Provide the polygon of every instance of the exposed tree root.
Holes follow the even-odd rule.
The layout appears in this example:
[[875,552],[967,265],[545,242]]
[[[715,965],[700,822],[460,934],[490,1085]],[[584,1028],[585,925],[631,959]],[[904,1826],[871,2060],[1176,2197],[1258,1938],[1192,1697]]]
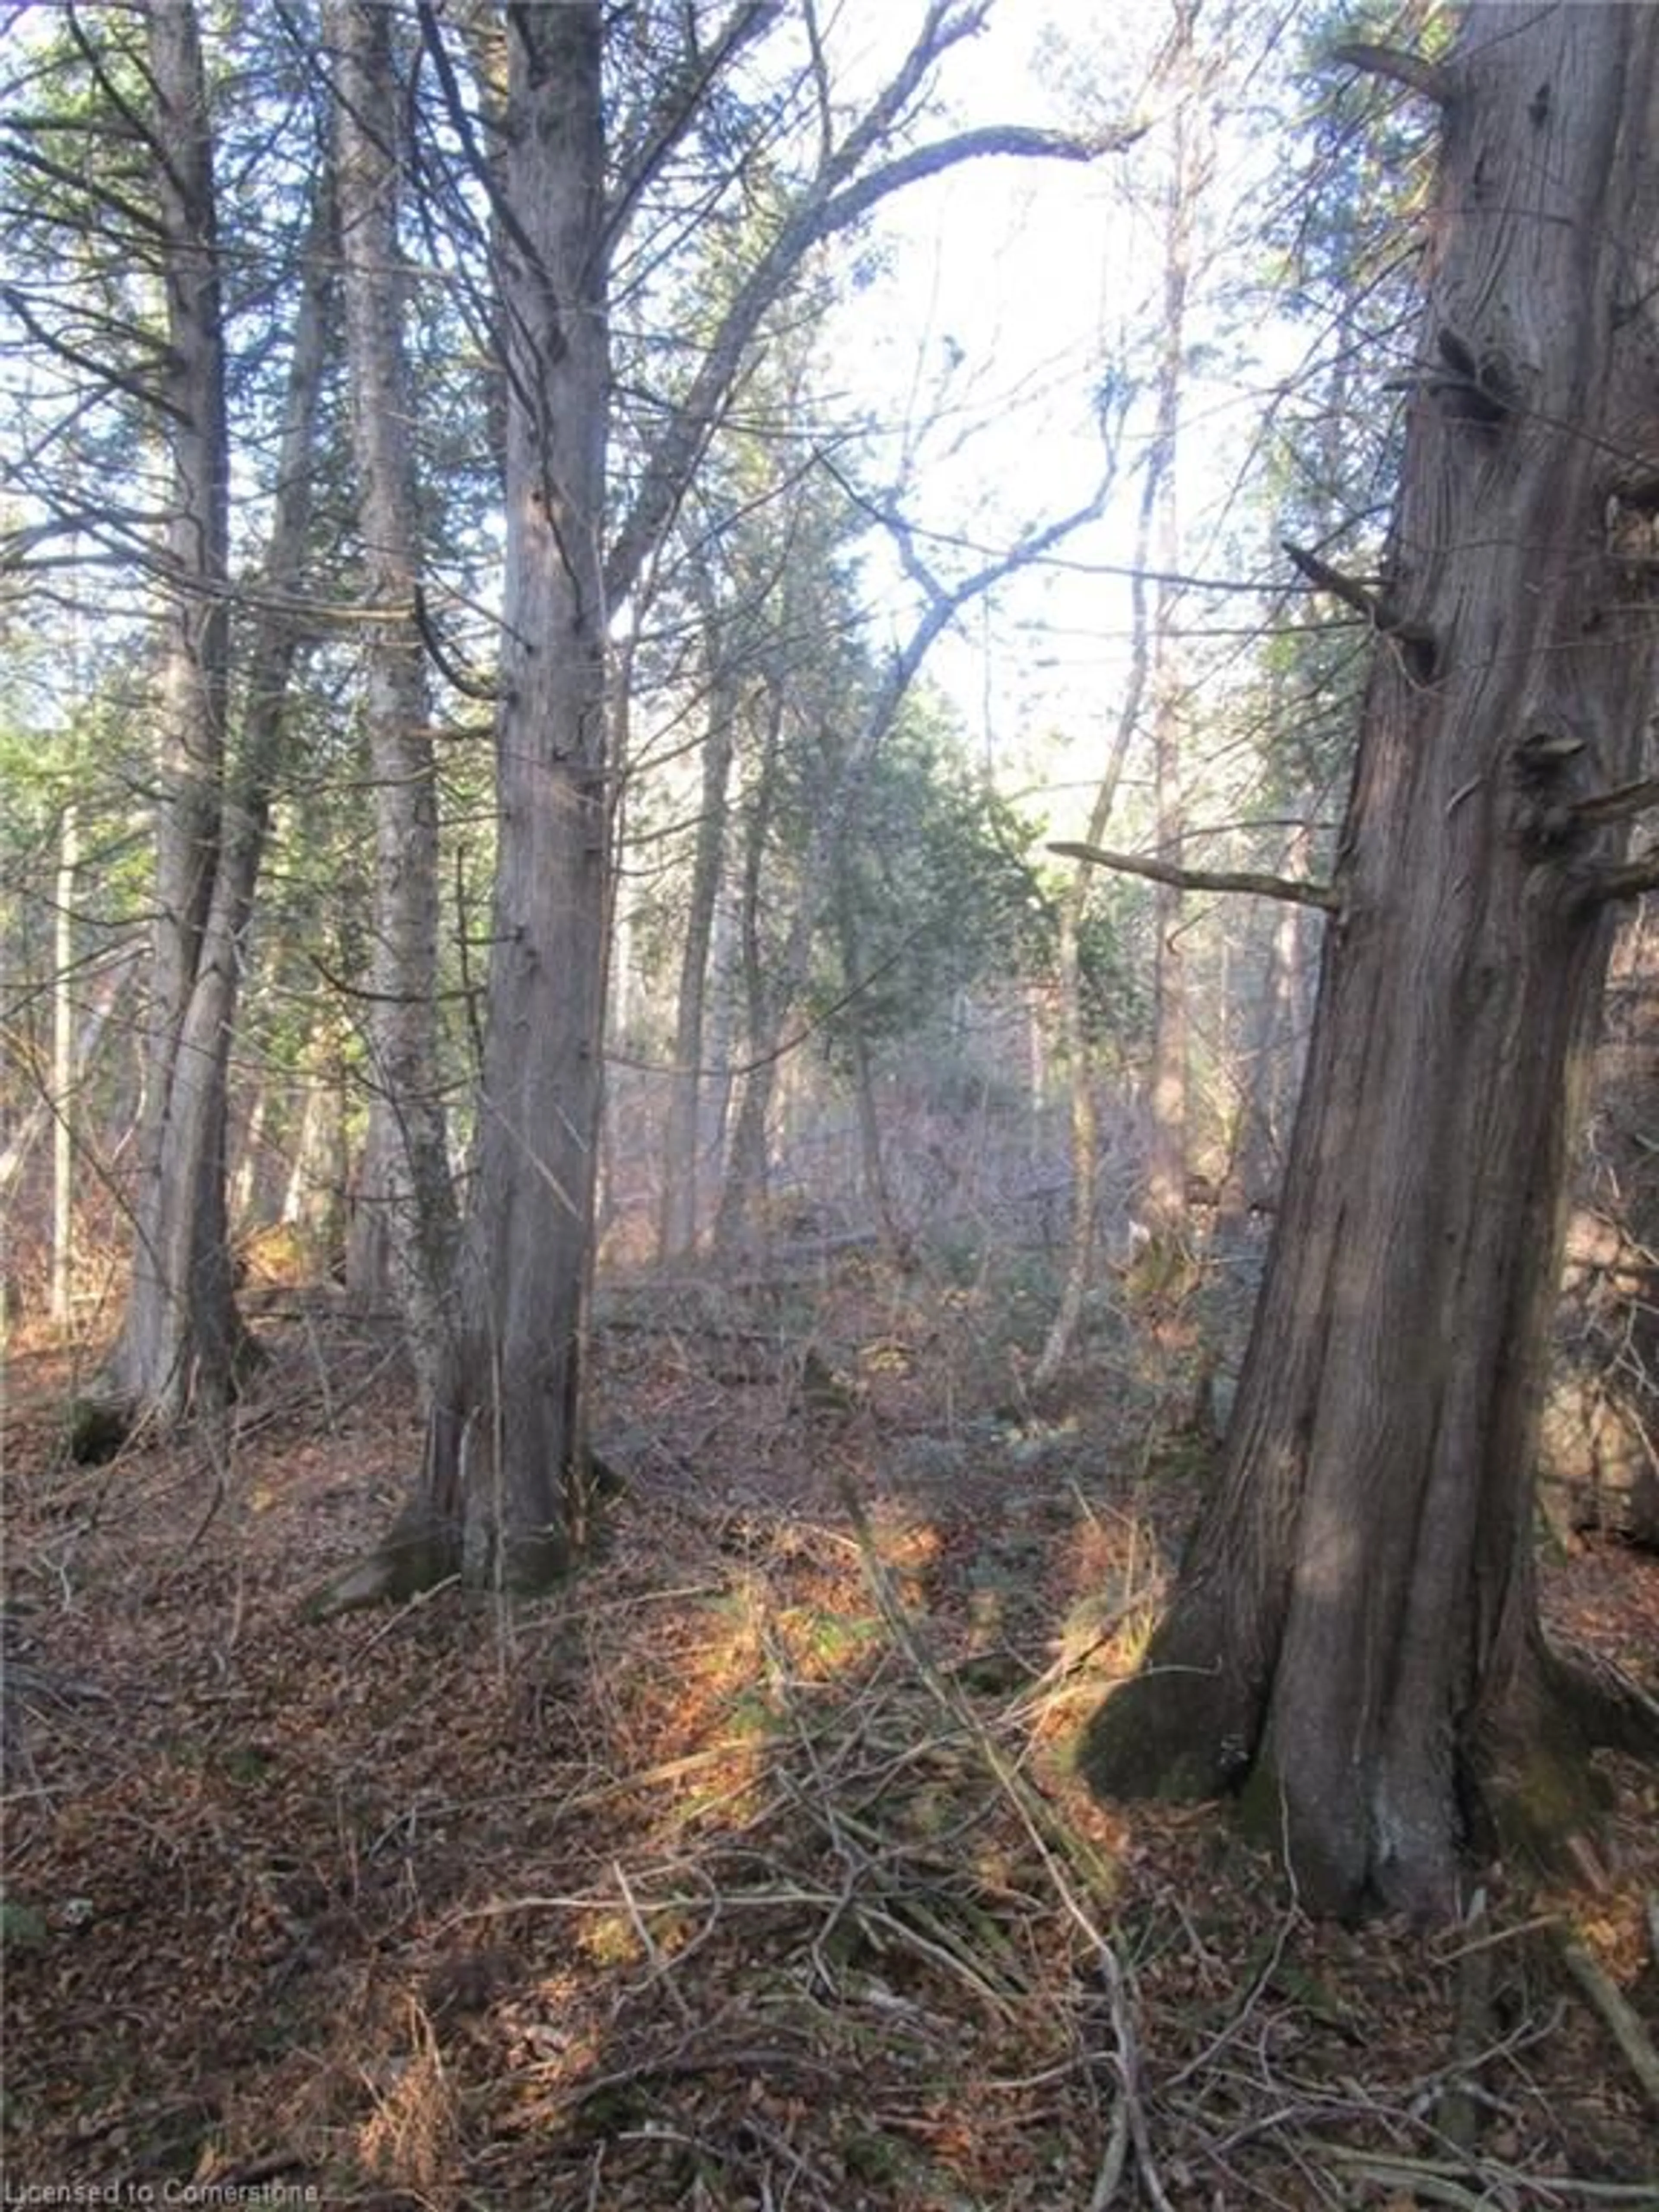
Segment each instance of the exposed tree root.
[[1535,1638],[1498,1713],[1477,1716],[1448,1771],[1443,1820],[1420,1805],[1404,1826],[1384,1774],[1355,1778],[1348,1807],[1310,1798],[1295,1774],[1279,1771],[1261,1724],[1267,1700],[1251,1696],[1243,1667],[1195,1657],[1203,1644],[1188,1616],[1184,1626],[1174,1618],[1155,1639],[1144,1671],[1113,1692],[1085,1724],[1077,1765],[1095,1793],[1105,1798],[1191,1800],[1238,1796],[1245,1824],[1282,1857],[1304,1905],[1347,1919],[1380,1905],[1435,1920],[1457,1909],[1457,1859],[1503,1853],[1546,1874],[1578,1870],[1595,1860],[1613,1792],[1592,1757],[1601,1747],[1639,1758],[1659,1759],[1659,1705],[1614,1668],[1582,1655],[1563,1656]]
[[371,1552],[345,1565],[305,1600],[301,1618],[314,1624],[343,1613],[408,1601],[455,1580],[481,1590],[526,1597],[555,1589],[602,1540],[605,1515],[626,1492],[625,1481],[596,1454],[590,1454],[581,1479],[567,1479],[565,1525],[511,1538],[506,1557],[491,1559],[482,1544],[476,1562],[471,1555],[473,1548],[455,1522],[437,1514],[418,1498],[407,1507],[385,1540]]
[[459,1542],[438,1530],[405,1528],[402,1523],[374,1551],[347,1564],[301,1602],[301,1618],[315,1624],[349,1612],[409,1601],[457,1577],[460,1566]]

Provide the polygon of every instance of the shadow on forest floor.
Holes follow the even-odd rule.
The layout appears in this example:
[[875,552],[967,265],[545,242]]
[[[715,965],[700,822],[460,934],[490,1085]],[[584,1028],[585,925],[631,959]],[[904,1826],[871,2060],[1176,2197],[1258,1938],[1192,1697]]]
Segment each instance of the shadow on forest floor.
[[[1659,2009],[1659,1800],[1652,1776],[1626,1775],[1613,1874],[1571,1893],[1497,1881],[1474,1936],[1312,1926],[1216,1812],[1100,1808],[1069,1777],[1073,1729],[1139,1650],[1194,1495],[1194,1455],[1158,1442],[1189,1384],[1174,1340],[1150,1372],[1127,1334],[1105,1331],[1046,1422],[998,1410],[1018,1359],[972,1285],[895,1280],[858,1263],[815,1290],[760,1297],[686,1284],[607,1300],[599,1438],[631,1486],[602,1556],[568,1595],[504,1612],[449,1589],[398,1612],[299,1625],[306,1590],[385,1527],[416,1449],[406,1381],[367,1328],[307,1300],[263,1323],[274,1356],[225,1465],[187,1449],[138,1449],[95,1472],[67,1468],[55,1449],[64,1368],[46,1352],[15,1358],[7,1415],[9,1597],[29,1741],[8,1806],[5,2163],[8,2191],[106,2188],[107,2200],[432,2208],[1012,2212],[1013,2208],[1654,2204],[1654,2114],[1607,2028],[1560,1964],[1565,1929],[1650,2022]],[[1603,1548],[1552,1564],[1553,1616],[1659,1688],[1659,1563]]]

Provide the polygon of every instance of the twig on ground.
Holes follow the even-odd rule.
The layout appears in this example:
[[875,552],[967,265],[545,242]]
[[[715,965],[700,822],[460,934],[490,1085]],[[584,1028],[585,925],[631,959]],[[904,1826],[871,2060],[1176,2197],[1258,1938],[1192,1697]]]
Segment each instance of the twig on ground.
[[1174,2212],[1152,2154],[1150,2130],[1140,2089],[1139,2050],[1122,1967],[1109,1943],[1102,1942],[1097,1960],[1107,1986],[1119,2080],[1120,2107],[1125,2113],[1142,2186],[1157,2212]]
[[1559,1946],[1564,1964],[1602,2020],[1651,2105],[1659,2110],[1659,2052],[1643,2022],[1618,1987],[1583,1945],[1565,1938]]

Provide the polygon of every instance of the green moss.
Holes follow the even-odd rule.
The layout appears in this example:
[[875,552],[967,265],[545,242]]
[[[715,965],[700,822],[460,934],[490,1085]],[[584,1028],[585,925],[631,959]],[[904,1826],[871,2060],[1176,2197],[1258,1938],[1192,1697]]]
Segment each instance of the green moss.
[[1498,1755],[1486,1762],[1478,1786],[1481,1808],[1500,1851],[1547,1877],[1576,1872],[1580,1863],[1574,1847],[1598,1837],[1613,1802],[1611,1787],[1593,1764],[1583,1742],[1562,1711],[1522,1736],[1507,1741]]
[[1112,1692],[1087,1722],[1077,1753],[1077,1766],[1092,1790],[1100,1796],[1193,1802],[1222,1796],[1237,1784],[1243,1751],[1235,1734],[1236,1700],[1212,1672],[1152,1666]]

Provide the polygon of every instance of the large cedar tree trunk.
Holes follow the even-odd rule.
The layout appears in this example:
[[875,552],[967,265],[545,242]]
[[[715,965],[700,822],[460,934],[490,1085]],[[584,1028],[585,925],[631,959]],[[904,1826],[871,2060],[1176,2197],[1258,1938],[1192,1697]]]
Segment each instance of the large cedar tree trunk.
[[1533,1481],[1540,1382],[1561,1252],[1565,1176],[1607,959],[1606,893],[1620,832],[1582,803],[1634,779],[1655,690],[1651,520],[1659,505],[1659,355],[1652,316],[1659,193],[1659,10],[1646,7],[1475,4],[1441,70],[1401,72],[1441,98],[1444,145],[1404,466],[1306,1079],[1275,1245],[1218,1476],[1144,1671],[1096,1714],[1083,1748],[1084,1770],[1106,1792],[1245,1790],[1315,1909],[1349,1911],[1372,1901],[1435,1914],[1451,1905],[1467,1851],[1570,1820],[1588,1712],[1541,1641],[1534,1599]]

